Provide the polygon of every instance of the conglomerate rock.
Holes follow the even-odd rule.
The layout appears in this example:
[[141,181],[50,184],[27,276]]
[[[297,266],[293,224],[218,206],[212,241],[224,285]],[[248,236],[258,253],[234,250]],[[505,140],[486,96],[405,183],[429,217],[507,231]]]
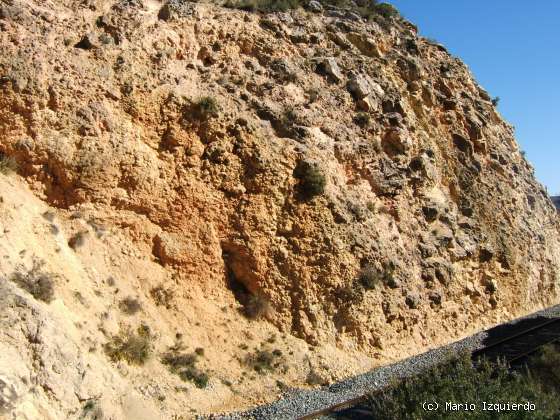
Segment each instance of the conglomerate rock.
[[[331,381],[445,343],[481,328],[557,302],[560,256],[557,212],[515,142],[513,128],[501,119],[489,96],[474,80],[466,66],[440,46],[418,36],[415,26],[399,18],[389,18],[383,25],[339,12],[322,13],[321,6],[266,15],[189,2],[82,0],[0,0],[0,153],[18,160],[18,172],[39,199],[33,208],[55,213],[64,231],[54,238],[35,226],[50,226],[39,217],[27,220],[16,216],[33,201],[3,196],[3,225],[20,233],[27,256],[21,256],[9,231],[2,246],[2,311],[12,314],[8,325],[42,332],[46,338],[38,343],[27,333],[0,331],[1,405],[7,413],[44,413],[44,418],[78,417],[89,400],[101,401],[118,418],[160,410],[167,419],[176,413],[224,411],[272,399],[283,389],[276,382],[303,387],[311,369]],[[102,345],[123,326],[135,326],[147,320],[156,337],[154,353],[163,352],[178,337],[185,337],[187,347],[204,344],[207,367],[212,373],[207,390],[180,381],[154,358],[147,368],[112,363],[103,353]],[[10,274],[30,256],[44,256],[51,271],[57,273],[55,301],[47,305],[16,289]],[[247,345],[281,347],[284,366],[267,375],[245,374]],[[141,296],[143,314],[128,318],[117,310],[122,293]],[[88,231],[83,249],[71,250],[59,235]],[[95,393],[79,394],[87,369],[99,375]],[[124,399],[127,385],[135,389],[149,409]],[[34,345],[27,357],[12,365],[7,361],[26,348],[27,339]],[[166,287],[174,289],[175,304],[163,303]],[[64,327],[67,337],[57,335],[61,317],[74,320]],[[105,278],[118,278],[115,292],[106,291]],[[36,346],[47,346],[48,354],[37,357]],[[301,176],[296,169],[304,161],[310,169]],[[86,297],[87,305],[75,303],[76,292]],[[47,367],[36,358],[53,358]],[[13,309],[28,315],[13,318]],[[12,180],[9,188],[25,188]]]

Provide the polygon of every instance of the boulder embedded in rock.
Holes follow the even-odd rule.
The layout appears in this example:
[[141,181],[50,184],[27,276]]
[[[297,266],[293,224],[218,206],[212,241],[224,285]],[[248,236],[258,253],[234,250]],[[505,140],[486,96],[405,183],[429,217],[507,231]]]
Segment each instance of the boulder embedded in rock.
[[192,2],[183,0],[168,0],[161,8],[158,14],[158,18],[164,21],[168,21],[172,20],[177,17],[185,17],[192,16],[195,10],[195,6]]
[[405,129],[397,128],[391,128],[385,135],[382,142],[384,151],[390,156],[405,154],[409,151],[412,146],[412,141],[408,133]]
[[318,69],[320,72],[330,77],[334,82],[339,82],[343,80],[343,75],[334,57],[326,57],[319,62]]
[[411,83],[415,81],[421,80],[422,76],[422,67],[419,61],[415,58],[407,58],[405,59],[400,59],[397,64],[401,72],[401,76],[406,82]]
[[377,97],[383,97],[384,93],[383,89],[376,83],[374,82],[366,76],[360,75],[352,75],[347,85],[348,91],[353,95],[355,99],[361,99],[371,94]]
[[357,101],[357,106],[359,110],[366,112],[372,111],[377,109],[380,107],[380,103],[376,98],[371,95],[369,95]]
[[441,293],[437,291],[432,291],[428,296],[429,301],[430,299],[431,305],[432,307],[436,307],[441,305],[442,301],[442,295]]
[[382,55],[374,40],[364,34],[360,34],[355,32],[352,32],[347,35],[348,40],[365,56],[370,57],[378,58]]

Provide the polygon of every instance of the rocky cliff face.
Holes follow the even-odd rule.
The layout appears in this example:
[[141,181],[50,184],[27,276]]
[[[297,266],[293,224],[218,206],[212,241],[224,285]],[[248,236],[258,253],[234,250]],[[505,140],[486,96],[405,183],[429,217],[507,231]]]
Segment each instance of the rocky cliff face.
[[[380,17],[369,21],[352,12],[319,6],[282,13],[261,14],[181,1],[129,0],[1,0],[0,5],[0,150],[5,169],[17,165],[17,174],[1,175],[1,253],[0,406],[7,418],[73,418],[103,415],[114,418],[175,418],[240,408],[272,399],[289,386],[311,386],[329,382],[451,341],[483,328],[559,301],[560,238],[557,212],[515,142],[513,128],[500,118],[487,92],[477,85],[466,66],[441,46],[418,36],[415,26],[397,17]],[[143,358],[112,350],[132,336]],[[52,297],[36,291],[45,276],[53,282]]]

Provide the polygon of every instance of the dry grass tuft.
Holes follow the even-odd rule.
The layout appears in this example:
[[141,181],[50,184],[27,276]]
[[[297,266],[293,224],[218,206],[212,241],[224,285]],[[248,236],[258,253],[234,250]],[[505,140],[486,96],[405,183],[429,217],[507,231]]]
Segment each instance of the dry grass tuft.
[[54,275],[43,271],[44,262],[35,260],[31,269],[26,272],[21,269],[17,271],[12,275],[12,279],[17,285],[31,294],[35,299],[50,303],[54,297],[54,283],[53,279]]
[[151,355],[152,349],[152,339],[148,328],[144,327],[140,327],[137,332],[133,332],[127,329],[123,330],[117,335],[113,336],[111,340],[104,345],[105,352],[113,362],[124,360],[130,364],[142,365],[148,360]]

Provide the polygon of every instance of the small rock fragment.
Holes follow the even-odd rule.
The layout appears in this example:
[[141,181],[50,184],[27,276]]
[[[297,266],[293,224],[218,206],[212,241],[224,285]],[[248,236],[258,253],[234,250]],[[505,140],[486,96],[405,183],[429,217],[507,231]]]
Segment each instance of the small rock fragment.
[[320,62],[318,69],[323,73],[331,77],[335,82],[339,82],[343,80],[343,75],[336,61],[333,57],[327,57]]
[[323,11],[323,7],[320,2],[319,2],[315,0],[312,0],[308,3],[307,8],[308,10],[314,13],[319,13]]
[[486,262],[490,261],[494,257],[494,253],[493,249],[489,246],[484,246],[480,248],[479,255],[479,261],[482,262]]
[[371,94],[375,95],[377,97],[383,97],[384,93],[383,89],[376,83],[370,79],[365,76],[361,75],[353,75],[350,79],[347,85],[348,91],[353,95],[355,99],[361,99],[366,97]]
[[398,155],[402,154],[406,154],[412,146],[412,141],[408,135],[408,133],[406,130],[398,128],[391,128],[385,135],[383,138],[383,147],[386,153],[390,156]]
[[428,203],[430,204],[427,204],[422,207],[422,211],[426,220],[426,221],[431,222],[435,221],[439,215],[439,211],[438,206],[432,203]]
[[89,34],[85,34],[79,42],[74,45],[75,48],[81,49],[88,50],[92,49],[96,47],[94,44],[93,40],[93,36]]

